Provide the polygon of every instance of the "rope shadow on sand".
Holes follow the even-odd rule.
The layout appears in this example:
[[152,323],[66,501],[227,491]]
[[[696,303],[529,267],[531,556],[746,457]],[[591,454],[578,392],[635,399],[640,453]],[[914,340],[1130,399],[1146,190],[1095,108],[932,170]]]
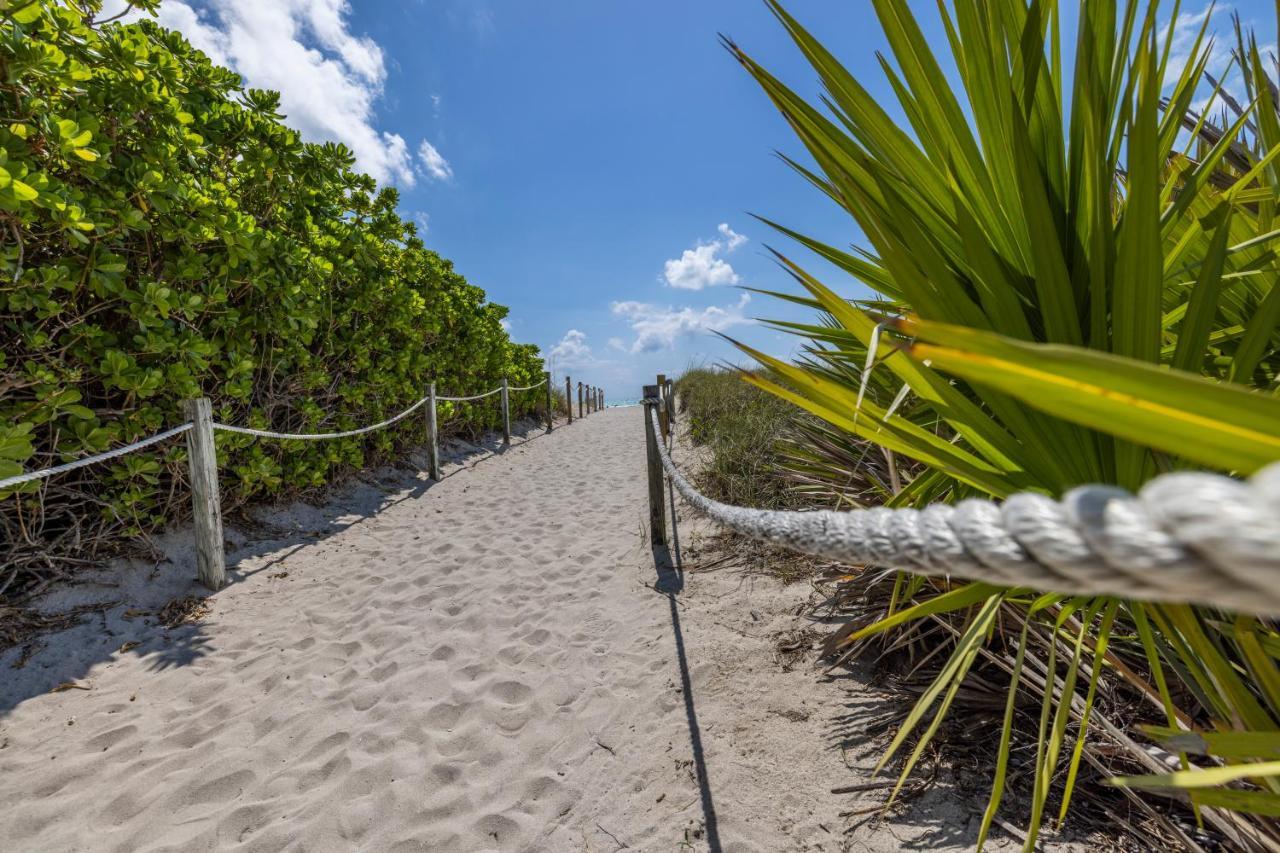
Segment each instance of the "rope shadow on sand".
[[666,596],[669,606],[690,740],[691,749],[704,819],[707,847],[710,853],[721,853],[722,847],[718,832],[718,823],[695,705],[692,685],[676,597],[684,589],[684,577],[674,505],[672,500],[671,529],[673,548],[669,549],[665,544],[652,546],[652,551],[657,577],[654,588]]

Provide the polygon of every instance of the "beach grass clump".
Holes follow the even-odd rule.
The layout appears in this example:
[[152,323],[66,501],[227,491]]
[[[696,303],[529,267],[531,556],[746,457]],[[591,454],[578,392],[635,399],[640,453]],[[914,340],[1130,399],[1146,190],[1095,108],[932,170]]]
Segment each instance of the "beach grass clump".
[[698,474],[700,488],[717,500],[757,508],[789,508],[801,505],[798,497],[790,492],[788,483],[772,475],[784,454],[784,443],[798,419],[809,417],[792,404],[740,380],[735,369],[699,367],[687,370],[675,383],[680,416],[691,442],[707,451]]
[[[512,342],[502,325],[506,312],[422,243],[413,224],[397,215],[398,194],[356,170],[352,152],[340,144],[309,144],[282,120],[278,93],[246,88],[241,78],[152,21],[96,23],[101,1],[0,3],[0,59],[6,71],[0,91],[0,473],[4,478],[120,446],[179,423],[184,398],[211,397],[215,418],[226,423],[298,433],[344,430],[380,421],[424,396],[431,380],[442,394],[470,393],[495,386],[504,375],[520,387],[542,379],[543,364],[536,347]],[[117,551],[190,512],[182,441],[0,493],[0,597],[29,594],[66,572]],[[411,416],[392,428],[324,442],[260,441],[226,432],[217,435],[224,509],[314,488],[425,438],[425,420]],[[495,428],[501,419],[494,398],[472,405],[441,405],[442,427]],[[512,394],[513,418],[541,409],[545,391]]]
[[[1031,0],[939,3],[932,40],[907,4],[886,0],[871,3],[890,47],[881,63],[894,103],[882,103],[775,0],[768,5],[824,84],[821,104],[812,105],[730,40],[725,44],[778,108],[803,145],[809,159],[783,158],[859,226],[853,252],[770,221],[783,233],[854,278],[864,297],[848,300],[790,258],[776,255],[806,294],[785,296],[814,310],[812,324],[772,324],[807,341],[804,357],[792,364],[742,345],[764,368],[743,378],[807,411],[835,431],[878,445],[915,468],[899,478],[886,504],[905,507],[1030,490],[1054,495],[1093,481],[1136,489],[1159,472],[1193,467],[1244,476],[1280,458],[1280,297],[1276,215],[1280,192],[1280,116],[1267,60],[1253,36],[1238,30],[1229,78],[1243,80],[1240,97],[1230,97],[1206,71],[1211,55],[1207,15],[1191,44],[1174,43],[1178,14],[1148,0],[1083,0],[1071,7]],[[1001,724],[990,732],[994,782],[978,840],[985,841],[1012,775],[1030,781],[1026,849],[1032,849],[1043,826],[1065,820],[1081,781],[1162,793],[1130,797],[1134,816],[1162,842],[1195,846],[1194,836],[1238,849],[1273,849],[1280,840],[1280,635],[1275,622],[1185,603],[1159,604],[903,576],[896,578],[873,619],[866,610],[833,639],[832,654],[928,633],[934,670],[883,757],[901,762],[899,788],[973,684],[999,675],[1005,696]],[[1210,123],[1201,104],[1221,93],[1225,120]],[[1014,740],[1029,714],[1034,743]]]

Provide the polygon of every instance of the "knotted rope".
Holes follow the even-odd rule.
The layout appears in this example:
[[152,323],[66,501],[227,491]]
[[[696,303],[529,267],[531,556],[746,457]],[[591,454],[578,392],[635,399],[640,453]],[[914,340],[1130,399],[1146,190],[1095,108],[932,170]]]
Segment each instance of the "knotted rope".
[[[677,490],[695,509],[737,532],[812,555],[852,564],[868,564],[933,576],[956,576],[1000,585],[1076,595],[1107,595],[1150,601],[1202,603],[1244,613],[1280,615],[1280,463],[1271,464],[1245,481],[1199,471],[1160,474],[1135,495],[1115,486],[1087,485],[1071,489],[1059,501],[1038,493],[1017,493],[1001,503],[971,498],[953,505],[933,504],[922,510],[877,508],[844,512],[830,511],[795,512],[752,509],[719,503],[698,492],[677,470],[662,440],[656,441],[663,468]],[[645,408],[659,435],[652,405]]]

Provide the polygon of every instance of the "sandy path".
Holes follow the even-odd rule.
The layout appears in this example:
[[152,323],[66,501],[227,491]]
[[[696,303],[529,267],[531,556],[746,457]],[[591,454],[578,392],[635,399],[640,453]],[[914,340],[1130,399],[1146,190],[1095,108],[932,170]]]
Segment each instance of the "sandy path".
[[[123,570],[122,605],[77,629],[58,635],[22,669],[9,669],[17,652],[0,657],[0,844],[7,851],[243,850],[248,851],[582,851],[707,849],[740,851],[896,849],[906,842],[936,848],[971,842],[973,808],[940,795],[926,798],[895,826],[845,833],[841,811],[877,801],[826,792],[861,779],[841,762],[840,733],[872,699],[820,682],[805,664],[783,670],[773,650],[779,633],[796,627],[795,612],[808,590],[723,572],[657,573],[643,528],[645,492],[640,408],[609,410],[449,471],[433,486],[411,473],[383,471],[321,510],[301,506],[273,513],[271,538],[240,543],[237,582],[208,600],[213,611],[202,623],[166,631],[126,612],[191,592],[189,554],[179,536],[168,543],[178,564]],[[875,757],[873,748],[845,756],[861,768]],[[89,688],[47,692],[67,680]]]

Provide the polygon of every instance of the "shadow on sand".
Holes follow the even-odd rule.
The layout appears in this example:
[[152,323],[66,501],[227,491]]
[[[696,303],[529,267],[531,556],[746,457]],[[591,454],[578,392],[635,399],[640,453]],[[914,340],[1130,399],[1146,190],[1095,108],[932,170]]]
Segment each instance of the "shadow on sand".
[[653,588],[665,595],[668,601],[688,727],[691,749],[704,819],[707,846],[710,853],[721,853],[722,847],[718,832],[718,823],[697,715],[677,600],[684,587],[684,576],[673,492],[667,506],[671,507],[670,524],[671,548],[664,544],[653,544],[652,551],[657,577]]
[[[95,667],[130,655],[145,659],[148,670],[156,672],[190,665],[219,649],[207,626],[197,620],[170,627],[161,624],[160,613],[169,603],[189,597],[216,599],[223,593],[211,593],[197,582],[191,531],[186,527],[154,537],[155,559],[125,559],[79,574],[75,582],[47,592],[34,604],[41,614],[66,614],[80,607],[87,611],[69,628],[34,635],[19,645],[0,652],[0,721],[26,700],[67,684],[82,685]],[[224,528],[229,589],[263,574],[265,578],[282,571],[286,560],[397,504],[420,498],[436,484],[425,477],[426,455],[421,447],[405,455],[403,465],[358,472],[327,492],[320,507],[303,502],[257,507]],[[513,425],[512,444],[504,447],[500,436],[487,436],[477,443],[450,441],[441,446],[442,461],[448,465],[443,481],[546,435],[544,426],[528,421]]]

